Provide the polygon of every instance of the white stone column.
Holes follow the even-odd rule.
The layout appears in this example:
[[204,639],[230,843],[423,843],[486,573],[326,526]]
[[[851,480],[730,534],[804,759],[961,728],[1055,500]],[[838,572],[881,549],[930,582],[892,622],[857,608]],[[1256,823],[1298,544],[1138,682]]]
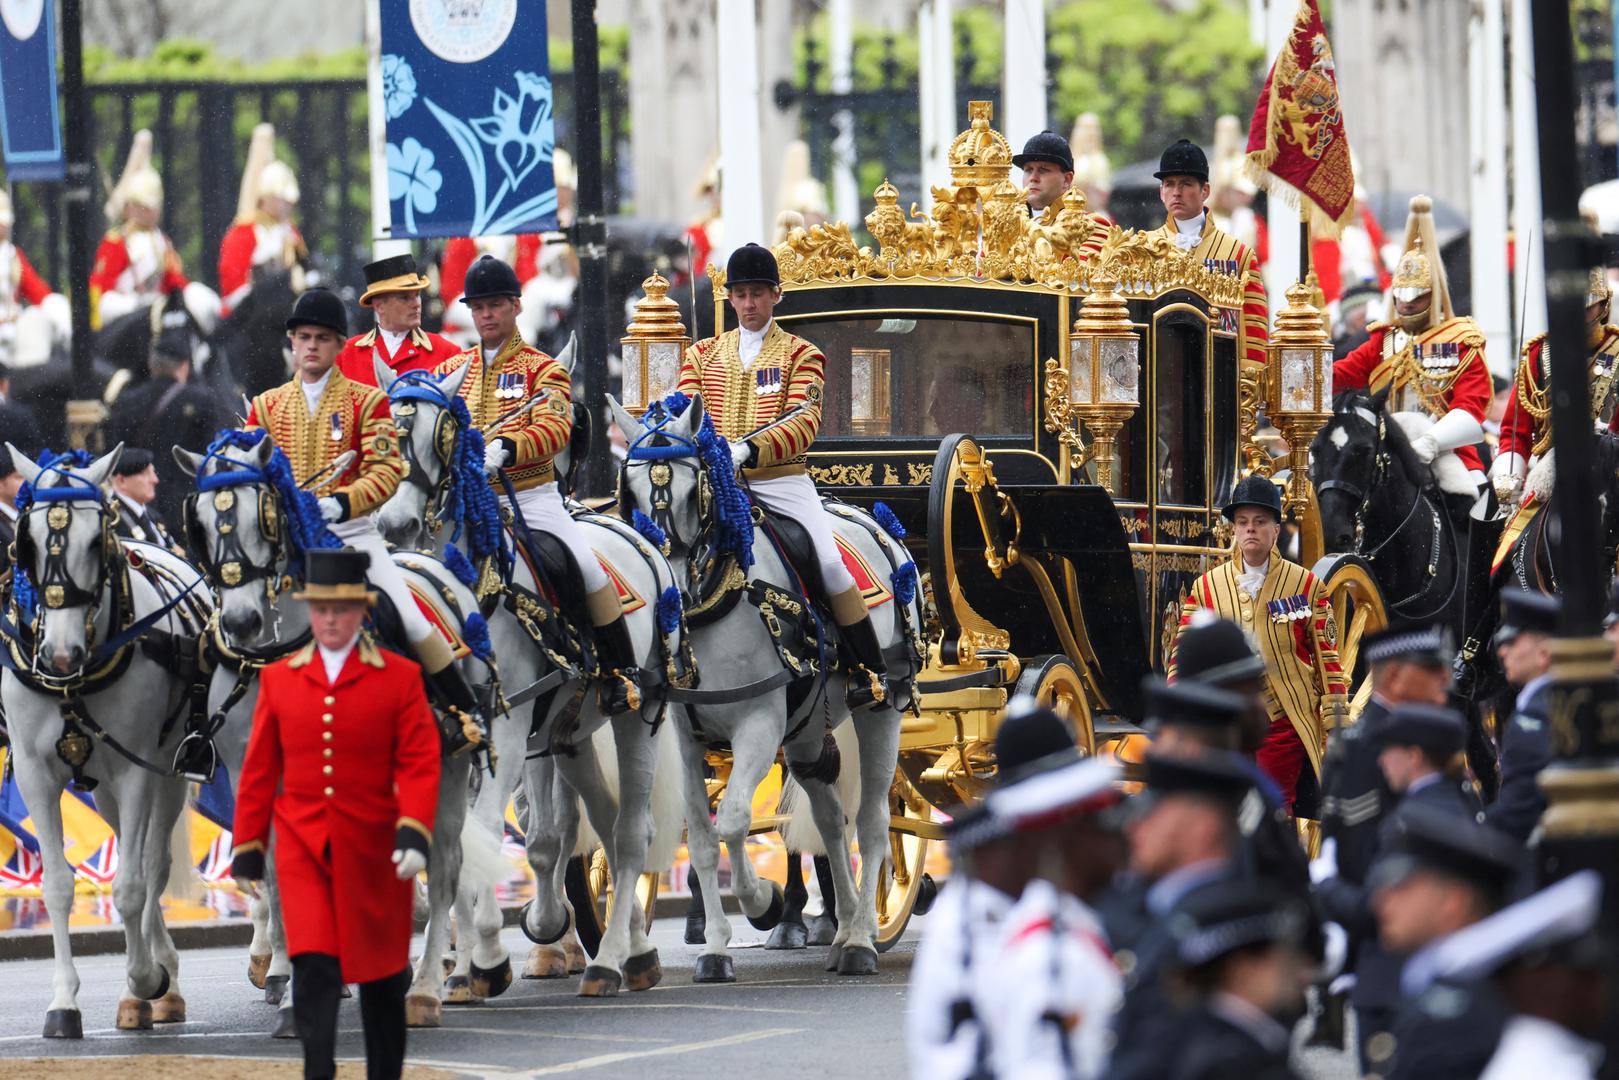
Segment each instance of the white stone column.
[[1513,170],[1512,217],[1515,247],[1513,295],[1515,341],[1523,341],[1547,329],[1544,258],[1545,239],[1541,199],[1538,124],[1535,108],[1535,76],[1530,21],[1530,0],[1512,0],[1511,47],[1512,145]]
[[630,7],[630,99],[635,213],[641,217],[681,224],[690,223],[703,205],[693,191],[718,148],[718,92],[715,79],[714,0],[632,0]]
[[918,10],[917,29],[920,49],[919,90],[921,153],[921,188],[918,199],[924,210],[931,208],[931,185],[945,186],[949,181],[948,156],[949,145],[962,125],[957,123],[955,97],[951,0],[921,0]]
[[1046,67],[1046,44],[1044,0],[1004,0],[1004,51],[1002,113],[996,125],[1006,136],[1016,151],[1028,138],[1047,128]]
[[[854,222],[859,216],[859,196],[855,174],[856,156],[852,113],[843,109],[833,118],[837,133],[832,143],[830,179],[832,221]],[[834,93],[849,93],[852,89],[852,52],[853,0],[828,0],[830,89]]]
[[[719,140],[722,169],[722,205],[725,245],[729,250],[750,242],[768,243],[770,239],[765,205],[760,147],[762,109],[755,6],[754,0],[718,0],[716,71],[719,83]],[[714,261],[723,263],[730,250],[714,253]]]
[[377,260],[411,252],[411,241],[390,238],[391,212],[386,153],[385,111],[382,100],[381,53],[381,21],[379,0],[368,0],[366,7],[366,41],[370,106],[368,110],[368,134],[371,166],[370,181],[373,234],[373,259]]
[[1470,247],[1471,313],[1486,335],[1488,363],[1495,373],[1510,377],[1516,362],[1513,356],[1511,283],[1507,265],[1508,213],[1506,167],[1508,118],[1502,75],[1505,65],[1503,0],[1481,0],[1469,23],[1469,72],[1471,108],[1471,230]]

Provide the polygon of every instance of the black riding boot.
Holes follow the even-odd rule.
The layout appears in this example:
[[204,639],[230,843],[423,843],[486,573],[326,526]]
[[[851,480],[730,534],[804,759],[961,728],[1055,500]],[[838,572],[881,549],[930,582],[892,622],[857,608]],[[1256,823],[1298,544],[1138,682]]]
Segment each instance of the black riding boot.
[[888,701],[888,692],[886,663],[869,615],[852,624],[839,626],[838,632],[850,655],[846,657],[843,665],[849,676],[847,699],[849,708],[855,711],[880,705]]
[[640,674],[633,646],[625,618],[621,615],[611,622],[594,628],[594,632],[603,679],[599,696],[602,711],[610,716],[640,708],[642,701],[640,686]]
[[457,665],[453,663],[436,672],[424,674],[433,695],[451,714],[450,721],[442,727],[448,753],[453,756],[469,750],[488,747],[488,726],[475,694]]

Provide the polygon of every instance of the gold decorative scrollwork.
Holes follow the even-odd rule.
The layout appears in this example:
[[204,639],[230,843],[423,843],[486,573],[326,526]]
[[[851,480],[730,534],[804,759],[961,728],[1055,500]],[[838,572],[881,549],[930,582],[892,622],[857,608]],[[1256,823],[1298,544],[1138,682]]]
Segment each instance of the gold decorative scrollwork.
[[874,470],[873,464],[853,465],[840,463],[823,466],[810,466],[808,470],[812,478],[817,484],[867,486],[871,486]]
[[1239,451],[1245,470],[1252,474],[1269,477],[1272,471],[1270,455],[1256,442],[1258,414],[1265,401],[1264,387],[1264,365],[1246,360],[1242,361],[1239,377],[1238,425],[1239,429]]
[[1198,520],[1187,518],[1161,517],[1159,521],[1159,529],[1167,535],[1181,541],[1201,539],[1212,531],[1209,526]]
[[1181,573],[1202,574],[1206,569],[1207,557],[1174,553],[1146,552],[1132,552],[1132,567],[1136,570],[1152,573]]
[[913,463],[906,463],[907,473],[906,484],[912,486],[926,486],[932,483],[933,467],[931,463],[918,465]]

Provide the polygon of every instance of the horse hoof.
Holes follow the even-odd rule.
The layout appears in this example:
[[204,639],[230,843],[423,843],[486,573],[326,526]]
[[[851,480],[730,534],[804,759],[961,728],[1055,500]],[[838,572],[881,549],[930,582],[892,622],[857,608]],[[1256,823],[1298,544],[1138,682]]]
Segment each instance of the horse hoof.
[[115,1025],[118,1030],[150,1030],[153,1025],[151,1002],[146,1000],[123,999],[118,1002]]
[[585,969],[578,988],[577,997],[607,997],[616,996],[622,984],[622,977],[619,972],[605,966],[591,965]]
[[656,948],[645,953],[628,958],[624,966],[624,980],[626,988],[632,991],[641,991],[650,989],[658,984],[662,977],[661,963]]
[[405,998],[405,1010],[407,1026],[415,1028],[440,1027],[442,1020],[442,1007],[440,1001],[431,995],[411,994]]
[[486,969],[480,967],[475,963],[471,964],[470,981],[473,994],[477,997],[486,999],[497,997],[510,987],[513,980],[512,968],[509,956],[493,967]]
[[801,950],[807,947],[807,928],[802,922],[792,921],[782,921],[776,925],[764,947],[770,950]]
[[443,990],[443,1003],[453,1005],[474,1003],[478,1000],[474,996],[469,978],[464,975],[452,975],[444,981]]
[[572,927],[572,916],[570,911],[560,930],[555,933],[549,935],[542,931],[537,932],[529,929],[529,917],[535,901],[531,900],[524,904],[519,914],[519,926],[525,936],[536,945],[553,945],[560,941]]
[[43,1038],[83,1039],[82,1015],[78,1009],[54,1009],[47,1012],[43,1033]]
[[824,970],[830,972],[838,971],[840,963],[843,946],[833,943],[829,948],[825,965]]
[[687,916],[684,934],[684,943],[690,945],[704,945],[706,940],[706,920],[702,913]]
[[265,988],[266,980],[272,959],[272,955],[250,955],[248,971],[248,977],[251,984],[256,988],[261,990]]
[[734,962],[728,954],[702,954],[697,959],[692,979],[696,983],[729,983],[735,981]]
[[278,1009],[275,1023],[271,1033],[272,1039],[297,1039],[297,1034],[294,1014],[291,1005]]
[[446,956],[441,959],[441,978],[447,978],[454,972],[456,965],[456,959]]
[[807,944],[811,946],[824,946],[831,945],[835,939],[838,930],[836,920],[824,914],[805,917],[805,922],[807,933]]
[[763,913],[758,916],[748,916],[748,921],[756,930],[765,931],[772,930],[778,925],[785,910],[785,898],[782,888],[774,882],[769,882],[772,891],[769,904]]
[[913,916],[925,916],[934,904],[938,895],[938,887],[931,875],[924,873],[922,877],[912,911]]
[[567,965],[567,973],[571,975],[582,973],[588,965],[589,960],[578,940],[567,941],[562,947]]
[[525,979],[551,979],[564,977],[569,974],[567,957],[563,950],[554,946],[533,945],[529,953],[522,976]]
[[267,976],[263,982],[264,996],[264,1002],[278,1007],[284,998],[286,990],[290,981],[290,976],[280,975],[278,976]]
[[840,975],[851,976],[863,976],[876,974],[878,969],[878,959],[875,950],[862,946],[846,946],[841,951],[836,970]]
[[185,1000],[179,992],[171,990],[152,1003],[152,1019],[154,1024],[184,1023],[187,1018]]

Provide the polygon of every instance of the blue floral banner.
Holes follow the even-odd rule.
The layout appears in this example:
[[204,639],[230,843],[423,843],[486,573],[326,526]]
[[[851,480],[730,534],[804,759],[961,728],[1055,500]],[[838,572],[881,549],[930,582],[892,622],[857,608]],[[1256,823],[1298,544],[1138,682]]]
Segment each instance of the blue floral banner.
[[555,137],[545,4],[515,0],[381,0],[381,88],[371,107],[384,110],[391,238],[505,235],[555,229],[557,201],[552,163]]
[[54,4],[41,0],[0,0],[0,136],[8,178],[12,181],[36,180],[59,181],[64,177],[64,160],[58,106],[56,52],[54,36]]

